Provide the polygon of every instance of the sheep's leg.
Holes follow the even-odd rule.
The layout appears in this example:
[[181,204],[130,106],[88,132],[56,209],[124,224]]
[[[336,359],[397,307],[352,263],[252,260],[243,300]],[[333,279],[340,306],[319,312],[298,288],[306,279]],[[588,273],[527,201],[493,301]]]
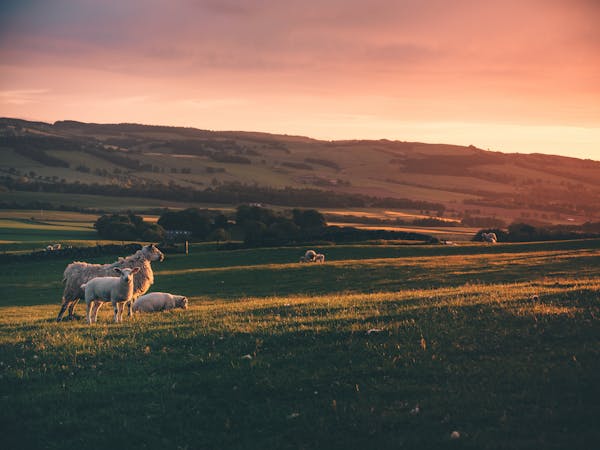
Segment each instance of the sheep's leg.
[[126,304],[128,312],[128,317],[131,317],[132,315],[132,309],[133,299],[126,302]]
[[94,323],[96,323],[97,319],[97,314],[99,309],[102,305],[102,302],[101,302],[95,301],[97,302],[93,302],[92,317],[93,324]]
[[119,322],[122,322],[123,319],[122,318],[124,310],[124,306],[125,306],[124,302],[118,302],[117,305],[118,316]]
[[124,302],[113,302],[113,306],[115,322],[122,322],[122,318],[124,305]]
[[117,303],[113,301],[112,303],[114,314],[114,322],[117,323],[118,323],[118,305]]
[[64,314],[70,304],[70,302],[66,301],[63,297],[63,302],[61,306],[61,308],[57,317],[56,321],[59,322],[61,321]]
[[69,312],[68,316],[69,320],[71,320],[75,319],[74,310],[74,309],[77,304],[79,300],[77,297],[69,306]]
[[86,301],[86,322],[87,320],[88,324],[91,324],[90,310],[92,306],[92,302],[90,302]]

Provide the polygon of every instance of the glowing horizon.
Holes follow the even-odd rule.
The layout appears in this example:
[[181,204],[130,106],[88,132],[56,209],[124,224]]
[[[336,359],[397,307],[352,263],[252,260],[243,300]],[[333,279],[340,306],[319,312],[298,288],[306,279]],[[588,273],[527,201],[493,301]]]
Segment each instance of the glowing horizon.
[[301,135],[318,139],[384,139],[466,145],[510,153],[545,153],[600,160],[600,29],[600,3],[589,0],[509,0],[500,4],[444,1],[336,0],[297,2],[268,0],[245,1],[183,0],[175,6],[163,0],[131,1],[52,0],[47,2],[7,1],[0,4],[0,116],[52,122],[62,120],[103,123],[122,122]]

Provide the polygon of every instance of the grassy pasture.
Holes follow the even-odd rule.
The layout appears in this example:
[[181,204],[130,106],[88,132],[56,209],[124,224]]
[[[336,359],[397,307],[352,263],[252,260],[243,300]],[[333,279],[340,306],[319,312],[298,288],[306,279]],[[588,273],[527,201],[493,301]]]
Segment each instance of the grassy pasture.
[[0,275],[0,420],[5,448],[405,448],[535,449],[592,448],[600,439],[596,424],[600,408],[600,326],[599,278],[600,240],[487,246],[472,244],[454,247],[362,245],[319,248],[329,258],[325,265],[295,263],[303,248],[280,248],[220,251],[208,246],[193,246],[191,255],[167,255],[165,262],[155,265],[155,289],[186,294],[190,299],[190,310],[142,316],[115,326],[108,306],[101,309],[97,325],[90,327],[81,321],[54,324],[61,292],[60,278],[67,261],[56,260],[3,266]]
[[[40,192],[12,191],[8,192],[0,192],[0,200],[8,202],[30,202],[35,201],[48,202],[52,204],[56,207],[63,205],[74,206],[84,208],[94,208],[109,211],[146,210],[150,208],[185,208],[190,206],[189,204],[153,199],[134,197],[119,197],[79,194]],[[221,205],[210,204],[209,208],[219,208]],[[228,204],[222,208],[232,208]],[[203,207],[203,205],[195,205],[193,206]]]
[[40,249],[51,243],[79,240],[96,240],[98,236],[93,227],[94,222],[98,216],[93,214],[85,214],[73,212],[29,210],[0,210],[0,251],[11,251],[15,249],[29,250]]

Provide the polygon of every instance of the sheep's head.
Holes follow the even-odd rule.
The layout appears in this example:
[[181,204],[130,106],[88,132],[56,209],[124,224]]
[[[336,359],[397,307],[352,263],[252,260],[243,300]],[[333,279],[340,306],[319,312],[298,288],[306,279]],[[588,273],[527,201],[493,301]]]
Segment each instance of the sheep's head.
[[185,296],[181,296],[175,299],[175,306],[183,309],[187,309],[188,307],[188,300]]
[[138,272],[139,272],[140,268],[139,267],[131,268],[126,268],[120,269],[122,268],[115,267],[114,270],[116,272],[120,275],[121,280],[127,283],[132,283],[133,281],[133,275]]
[[156,260],[163,261],[164,259],[164,254],[154,245],[156,244],[149,244],[151,245],[147,245],[142,248],[142,253],[144,254],[145,258],[151,261],[158,261]]

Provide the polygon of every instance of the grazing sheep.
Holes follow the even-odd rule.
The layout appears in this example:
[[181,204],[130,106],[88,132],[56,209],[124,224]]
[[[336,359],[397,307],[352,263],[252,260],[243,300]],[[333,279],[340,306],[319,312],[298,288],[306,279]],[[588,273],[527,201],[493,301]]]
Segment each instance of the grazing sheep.
[[317,254],[314,250],[307,250],[304,257],[305,257],[307,263],[308,262],[314,262],[315,259]]
[[[140,267],[134,278],[134,284],[133,299],[147,292],[154,281],[153,273],[150,262],[164,259],[163,253],[153,244],[145,246],[134,254],[124,258],[120,258],[112,264],[92,264],[84,262],[74,262],[68,265],[64,271],[63,280],[65,286],[62,299],[61,309],[57,317],[57,321],[61,321],[66,310],[69,309],[68,319],[73,319],[73,312],[74,308],[80,299],[84,297],[84,292],[80,286],[95,277],[113,276],[114,272],[113,268],[127,268]],[[131,316],[131,303],[128,303],[128,312]]]
[[152,292],[138,297],[133,304],[133,312],[151,312],[168,310],[178,308],[187,309],[188,305],[188,300],[185,296],[159,292]]
[[314,262],[319,263],[324,263],[325,261],[325,255],[323,254],[317,253]]
[[481,236],[484,242],[493,243],[493,244],[497,243],[497,237],[495,233],[493,232],[489,232],[491,233],[482,233]]
[[300,264],[301,263],[305,263],[309,262],[306,258],[305,256],[301,256],[299,259]]
[[[140,267],[120,269],[116,266],[113,270],[119,274],[119,277],[96,277],[81,285],[85,292],[86,312],[86,319],[89,324],[96,323],[97,313],[101,305],[105,302],[111,302],[113,306],[115,323],[122,321],[122,316],[124,304],[132,300],[134,289],[133,275],[140,271]],[[90,317],[90,310],[93,304],[92,314]]]

